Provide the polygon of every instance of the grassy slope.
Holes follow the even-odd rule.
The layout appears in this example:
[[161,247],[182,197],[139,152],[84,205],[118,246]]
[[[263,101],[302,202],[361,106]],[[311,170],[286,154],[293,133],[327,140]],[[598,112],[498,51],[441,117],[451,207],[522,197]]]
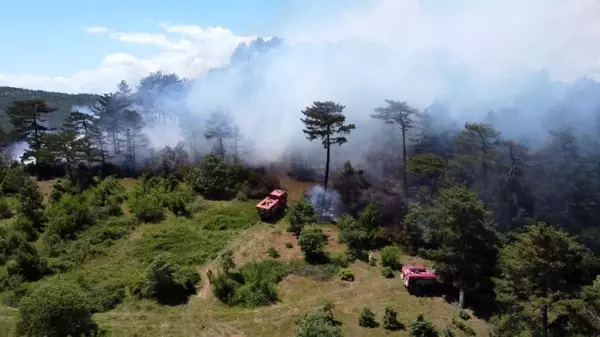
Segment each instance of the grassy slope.
[[[334,312],[337,318],[343,322],[344,336],[408,336],[408,331],[388,332],[381,328],[369,329],[358,327],[358,314],[364,306],[370,307],[376,314],[380,323],[385,305],[393,305],[398,311],[399,320],[408,326],[420,312],[442,328],[451,323],[452,317],[458,317],[458,309],[439,298],[419,298],[409,295],[404,289],[399,279],[385,279],[380,274],[380,267],[358,262],[349,266],[354,272],[356,280],[350,283],[333,279],[324,283],[293,275],[287,277],[277,286],[281,301],[274,305],[253,309],[236,308],[222,305],[212,294],[205,275],[208,269],[215,271],[214,257],[227,246],[235,250],[237,263],[268,258],[267,249],[272,245],[281,253],[281,259],[289,260],[303,257],[294,237],[285,231],[285,219],[274,226],[259,222],[250,227],[254,202],[209,202],[207,209],[195,215],[193,219],[170,218],[159,224],[143,224],[110,247],[107,254],[87,261],[75,271],[64,274],[60,277],[105,280],[126,280],[139,274],[158,251],[170,252],[173,259],[198,266],[203,283],[197,294],[187,304],[174,307],[160,306],[151,301],[128,300],[112,311],[95,315],[94,320],[112,336],[293,336],[294,320],[306,313],[312,312],[328,301],[333,301],[336,306]],[[0,307],[0,337],[8,335],[13,328],[17,313],[15,309]],[[327,225],[326,230],[330,240],[328,246],[329,251],[341,251],[346,248],[337,243],[337,229]],[[486,336],[488,332],[486,323],[477,319],[472,319],[467,323],[481,336]],[[302,185],[289,186],[292,190],[291,195],[295,198],[300,198]],[[223,231],[214,228],[214,224],[223,222],[234,225]],[[41,188],[46,194],[51,188],[45,182]],[[235,207],[238,216],[226,216]],[[293,249],[285,248],[285,242],[293,242]],[[132,182],[128,180],[125,185],[130,186]],[[463,336],[456,329],[457,336]]]

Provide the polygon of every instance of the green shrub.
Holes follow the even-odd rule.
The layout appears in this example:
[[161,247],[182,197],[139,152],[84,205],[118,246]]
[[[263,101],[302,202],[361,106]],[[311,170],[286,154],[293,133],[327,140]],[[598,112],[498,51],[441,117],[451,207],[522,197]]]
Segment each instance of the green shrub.
[[51,203],[46,212],[46,217],[48,220],[46,232],[57,234],[61,239],[74,239],[79,232],[95,224],[95,220],[88,204],[83,197],[79,195],[75,196],[68,194],[63,194],[59,201]]
[[248,197],[249,193],[249,188],[247,183],[242,183],[244,184],[241,184],[237,191],[236,198],[239,201],[246,201],[250,198]]
[[387,307],[386,306],[384,315],[383,324],[384,329],[388,330],[393,331],[399,330],[403,328],[403,325],[398,321],[397,316],[397,311],[391,307]]
[[464,320],[469,320],[470,318],[470,316],[466,311],[462,310],[459,313],[459,317]]
[[10,307],[16,308],[19,306],[21,299],[29,294],[32,288],[34,288],[32,283],[26,283],[22,284],[11,291],[3,300],[4,304]]
[[397,269],[399,265],[398,261],[400,257],[401,253],[398,247],[394,246],[385,246],[381,251],[381,263],[383,267],[388,267],[392,269]]
[[230,174],[230,168],[219,156],[212,154],[207,154],[202,160],[199,166],[198,188],[205,197],[211,199],[216,199],[225,198],[231,191],[232,180]]
[[23,184],[19,189],[19,202],[18,213],[31,221],[32,225],[39,231],[41,230],[45,222],[43,201],[43,197],[40,192],[36,181],[30,178],[24,180]]
[[410,333],[410,337],[438,337],[439,334],[433,323],[430,322],[424,319],[423,315],[420,313],[416,320],[411,324]]
[[19,335],[46,337],[52,337],[88,335],[97,329],[95,324],[92,319],[91,309],[86,296],[80,288],[76,285],[61,281],[62,282],[45,283],[35,288],[30,295],[23,298],[20,303],[19,308],[19,318],[17,326],[17,331]]
[[290,242],[286,242],[285,245],[285,247],[289,249],[293,248],[293,244]]
[[330,262],[335,265],[341,268],[347,268],[349,265],[349,258],[347,254],[343,252],[339,252],[341,253],[334,253],[330,255]]
[[453,318],[452,323],[459,329],[464,332],[466,336],[476,336],[476,332],[469,326],[462,321],[459,321]]
[[34,241],[38,238],[39,234],[35,228],[33,227],[33,223],[28,219],[22,216],[19,216],[13,225],[13,229],[25,235],[26,240],[30,242]]
[[168,263],[163,255],[158,254],[148,268],[144,279],[140,285],[137,292],[140,297],[145,298],[154,298],[159,302],[165,304],[177,304],[184,303],[190,295],[194,293],[196,284],[200,281],[199,273],[188,270],[181,271],[177,270],[169,263]]
[[446,337],[455,337],[455,334],[451,327],[447,326],[443,331],[443,336]]
[[7,262],[7,271],[9,276],[18,275],[29,281],[35,281],[40,279],[44,275],[48,273],[48,269],[46,260],[40,257],[35,247],[27,243],[21,243],[13,252],[13,259]]
[[355,280],[355,278],[351,269],[345,268],[341,268],[338,273],[338,277],[342,280],[351,282]]
[[218,276],[213,284],[213,291],[216,297],[224,303],[231,305],[239,305],[245,307],[256,307],[269,304],[275,302],[278,298],[276,291],[275,286],[290,270],[282,263],[275,260],[265,260],[258,262],[251,262],[241,266],[238,272],[231,273],[228,275],[223,273]]
[[381,271],[382,276],[384,276],[386,278],[394,278],[394,271],[389,267],[383,267]]
[[7,219],[12,217],[13,215],[10,205],[5,197],[0,197],[0,219]]
[[115,178],[111,176],[104,179],[97,185],[91,188],[86,191],[86,196],[94,210],[98,218],[105,218],[111,216],[117,216],[122,215],[122,210],[120,205],[126,200],[126,191],[124,186]]
[[306,315],[296,321],[296,325],[294,329],[294,336],[297,337],[341,337],[342,335],[339,322],[335,321],[332,310],[334,306],[328,302],[322,309],[315,313],[310,315]]
[[191,214],[191,212],[188,208],[187,205],[192,201],[193,197],[192,191],[190,189],[179,186],[179,188],[165,195],[165,205],[174,215],[179,216],[187,216]]
[[375,319],[375,315],[369,308],[365,307],[364,307],[360,313],[359,318],[359,326],[364,327],[372,328],[377,327],[377,323]]
[[129,200],[128,199],[131,212],[141,221],[150,223],[162,221],[166,215],[163,207],[162,196],[156,191],[151,191],[147,193],[136,191],[135,190]]
[[298,237],[301,233],[302,229],[307,225],[311,224],[317,221],[318,217],[312,205],[308,200],[303,199],[298,201],[292,202],[289,207],[289,223],[288,232],[292,232]]
[[327,241],[327,237],[319,227],[313,225],[303,227],[298,239],[298,243],[305,256],[305,259],[308,261],[314,262],[322,260],[325,256],[325,245]]
[[269,247],[268,252],[268,254],[270,257],[275,259],[280,257],[280,255],[278,251],[273,247]]

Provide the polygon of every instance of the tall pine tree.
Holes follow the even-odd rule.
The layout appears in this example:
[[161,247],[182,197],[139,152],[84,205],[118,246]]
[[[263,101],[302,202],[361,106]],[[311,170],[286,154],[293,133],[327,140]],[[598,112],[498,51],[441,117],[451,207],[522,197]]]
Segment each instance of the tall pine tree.
[[57,111],[57,108],[50,107],[45,100],[27,100],[25,101],[15,101],[7,107],[6,112],[10,120],[14,127],[14,132],[15,140],[19,142],[26,142],[30,148],[21,157],[22,162],[34,158],[38,164],[42,155],[40,151],[43,146],[43,136],[49,129],[44,125],[46,121],[42,116]]

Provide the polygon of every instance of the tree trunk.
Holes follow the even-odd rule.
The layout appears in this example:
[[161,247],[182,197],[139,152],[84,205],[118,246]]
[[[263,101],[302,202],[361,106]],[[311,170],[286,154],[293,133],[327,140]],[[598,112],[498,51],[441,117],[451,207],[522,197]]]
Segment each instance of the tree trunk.
[[543,331],[543,335],[544,337],[548,337],[548,309],[547,304],[543,304],[541,308],[542,319]]
[[327,140],[326,147],[326,164],[324,182],[324,189],[327,190],[328,184],[329,173],[330,157],[330,137],[328,133],[327,137],[326,142]]
[[465,284],[464,277],[461,272],[459,283],[459,301],[458,306],[460,309],[464,309],[465,303]]
[[402,126],[402,130],[403,150],[403,181],[404,191],[405,197],[408,196],[407,174],[406,170],[407,164],[406,165],[407,160],[406,143],[406,137],[405,132],[406,134],[406,128]]

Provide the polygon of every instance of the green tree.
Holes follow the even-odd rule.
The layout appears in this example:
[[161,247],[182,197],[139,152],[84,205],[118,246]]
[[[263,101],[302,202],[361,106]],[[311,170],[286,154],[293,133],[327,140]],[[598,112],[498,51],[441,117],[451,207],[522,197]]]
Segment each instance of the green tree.
[[366,249],[369,249],[374,247],[380,238],[379,219],[379,211],[377,207],[374,203],[369,203],[365,209],[361,211],[361,212],[356,220],[347,214],[343,214],[338,221],[338,226],[340,230],[340,242],[348,245],[353,254],[359,254]]
[[375,113],[371,115],[371,117],[382,120],[387,124],[395,124],[400,126],[402,134],[403,148],[403,182],[405,195],[408,195],[408,186],[406,170],[407,158],[407,149],[406,132],[414,126],[414,117],[418,114],[418,110],[412,107],[406,102],[401,102],[390,100],[385,100],[388,106],[384,107],[379,107],[374,110]]
[[325,246],[327,242],[327,237],[322,230],[314,225],[309,225],[303,227],[299,237],[298,238],[298,243],[300,247],[304,254],[307,261],[317,261],[321,259],[325,254]]
[[141,115],[137,111],[126,109],[123,112],[123,118],[125,142],[125,153],[124,158],[134,172],[136,170],[137,156],[138,151],[147,147],[149,143],[148,138],[141,132],[145,124]]
[[438,331],[432,323],[424,319],[423,315],[420,313],[415,322],[412,323],[410,329],[410,337],[438,337],[439,335]]
[[491,265],[495,264],[496,251],[494,247],[497,240],[494,232],[488,228],[485,221],[488,214],[483,204],[474,193],[463,187],[452,187],[454,188],[440,190],[432,211],[432,216],[436,226],[432,235],[438,247],[431,252],[431,257],[440,263],[439,274],[454,281],[459,291],[459,308],[465,308],[465,293],[469,285],[474,284],[481,277],[488,277],[491,275],[482,275],[483,270],[490,265],[489,258],[493,258]]
[[342,112],[345,107],[339,104],[329,101],[325,102],[314,102],[312,106],[305,109],[301,113],[307,118],[300,118],[305,126],[304,133],[308,140],[312,141],[318,139],[322,141],[323,146],[326,150],[326,161],[325,174],[323,186],[327,190],[329,176],[330,154],[330,146],[336,144],[340,146],[348,141],[345,136],[355,129],[355,124],[344,124],[346,119]]
[[334,189],[340,193],[341,200],[348,209],[352,215],[357,209],[359,200],[364,190],[366,190],[370,185],[364,175],[364,171],[360,169],[355,169],[348,160],[344,165],[344,166],[341,172],[334,177],[333,184]]
[[44,212],[43,197],[40,192],[36,181],[30,178],[27,178],[19,190],[18,195],[19,202],[18,213],[27,219],[30,220],[34,228],[41,231],[46,219],[45,220]]
[[429,186],[432,195],[435,194],[438,180],[445,168],[445,164],[442,158],[433,153],[424,153],[420,154],[415,154],[408,159],[406,170],[421,179],[425,180]]
[[37,164],[40,158],[40,153],[43,143],[43,135],[48,131],[48,127],[44,125],[46,121],[43,116],[51,113],[57,111],[57,108],[49,107],[46,101],[37,99],[36,100],[14,101],[11,105],[7,107],[6,112],[14,128],[15,140],[28,143],[29,149],[23,155],[21,159],[24,161],[34,158]]
[[338,323],[334,318],[332,310],[334,306],[328,302],[322,309],[315,313],[308,315],[306,315],[296,321],[296,325],[294,329],[294,337],[341,337],[342,333]]
[[227,164],[218,156],[213,154],[209,154],[204,157],[200,164],[199,170],[200,174],[199,181],[199,187],[203,195],[210,198],[218,198],[224,196],[230,189],[231,181],[229,176],[230,170]]
[[45,283],[34,288],[31,294],[22,299],[19,306],[19,318],[17,328],[18,334],[23,336],[40,337],[89,336],[97,329],[92,319],[92,315],[88,298],[77,285],[62,281],[58,282]]
[[235,124],[233,117],[229,115],[226,111],[220,108],[211,113],[210,117],[206,123],[204,134],[204,137],[209,140],[214,138],[217,141],[213,149],[213,153],[225,160],[226,151],[224,143],[224,139],[232,138],[234,136]]
[[505,306],[507,315],[498,319],[496,327],[499,334],[516,334],[526,331],[533,333],[539,332],[544,336],[573,336],[578,334],[585,325],[595,325],[597,329],[600,325],[585,312],[585,303],[578,297],[582,287],[586,282],[586,268],[583,260],[588,251],[572,237],[565,232],[541,223],[526,226],[525,231],[516,235],[516,239],[501,250],[499,258],[500,278],[495,279],[497,300]]
[[290,204],[289,211],[289,223],[288,232],[293,232],[297,238],[300,234],[304,226],[315,223],[318,218],[318,216],[311,203],[308,200],[302,199],[301,200],[295,201]]

